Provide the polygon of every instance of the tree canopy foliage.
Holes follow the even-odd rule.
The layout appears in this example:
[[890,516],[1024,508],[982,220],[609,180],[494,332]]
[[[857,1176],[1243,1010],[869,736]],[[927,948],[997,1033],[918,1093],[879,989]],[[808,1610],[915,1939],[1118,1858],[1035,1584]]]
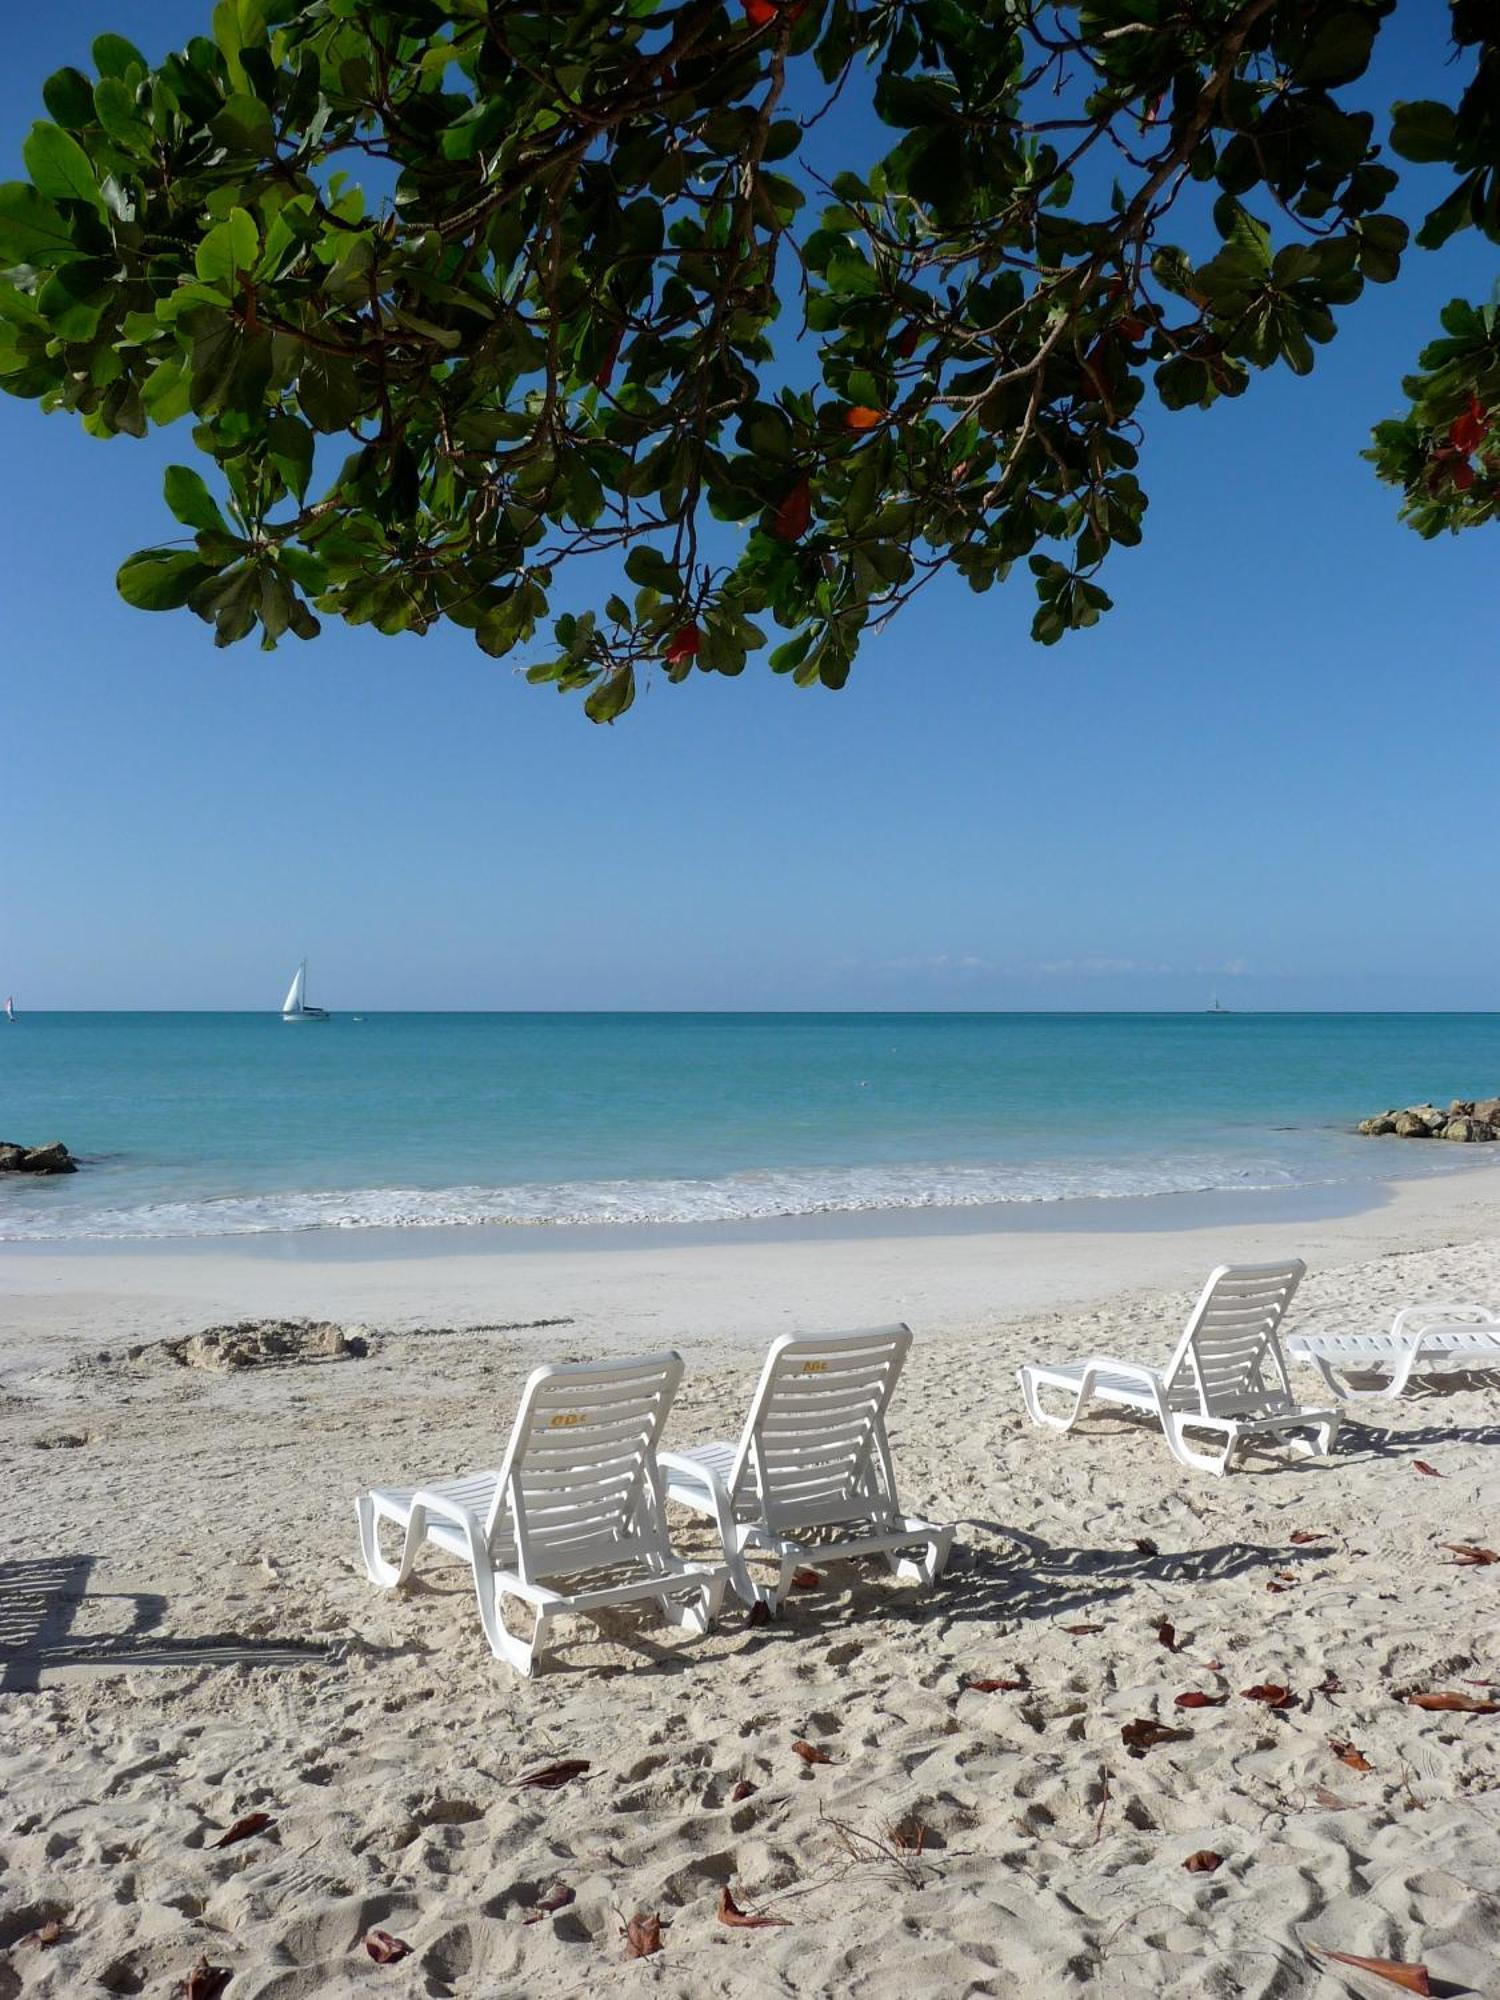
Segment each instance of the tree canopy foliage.
[[[1429,246],[1468,226],[1500,241],[1500,12],[1485,0],[1431,6],[1433,34],[1456,42],[1455,102],[1366,106],[1357,89],[1395,0],[345,0],[218,0],[206,35],[157,63],[115,33],[45,82],[20,181],[0,185],[0,384],[108,437],[187,419],[204,469],[170,468],[165,503],[187,534],[126,559],[118,587],[142,609],[191,608],[228,642],[315,635],[321,614],[395,633],[459,624],[493,657],[527,648],[532,679],[583,691],[595,720],[627,708],[643,671],[738,673],[758,650],[801,683],[843,684],[864,633],[949,568],[981,591],[1026,566],[1040,642],[1095,622],[1110,603],[1098,575],[1111,548],[1138,542],[1147,499],[1135,475],[1144,417],[1242,394],[1256,370],[1306,372],[1367,284],[1393,281],[1408,243],[1389,154],[1453,170],[1416,240]],[[1500,486],[1500,348],[1493,309],[1456,302],[1370,454],[1422,534],[1490,517]],[[869,158],[828,156],[870,132]]]

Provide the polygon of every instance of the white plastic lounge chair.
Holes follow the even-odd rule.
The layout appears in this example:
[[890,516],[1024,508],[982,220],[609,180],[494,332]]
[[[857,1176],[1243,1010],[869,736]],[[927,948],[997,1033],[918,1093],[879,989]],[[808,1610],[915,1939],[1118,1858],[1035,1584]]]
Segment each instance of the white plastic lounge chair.
[[[955,1530],[901,1513],[885,1423],[886,1411],[911,1343],[910,1329],[900,1325],[834,1336],[782,1336],[770,1347],[738,1446],[725,1441],[658,1455],[668,1498],[716,1520],[735,1590],[747,1602],[778,1612],[795,1567],[882,1554],[900,1578],[932,1584],[947,1564]],[[747,1554],[761,1550],[780,1561],[775,1587],[760,1587],[749,1573]],[[897,1554],[921,1544],[921,1559]]]
[[[725,1565],[685,1562],[675,1555],[668,1540],[654,1453],[684,1368],[679,1355],[666,1353],[629,1360],[549,1365],[534,1370],[525,1386],[501,1469],[409,1490],[373,1489],[356,1501],[365,1566],[372,1581],[389,1588],[405,1582],[425,1541],[471,1564],[482,1624],[493,1652],[524,1674],[532,1674],[555,1615],[655,1598],[666,1621],[703,1632],[719,1610],[726,1578]],[[534,1633],[528,1642],[507,1630],[502,1610],[506,1596],[524,1599],[535,1611]],[[399,1562],[385,1560],[377,1539],[382,1520],[404,1531]]]
[[[1048,1367],[1024,1366],[1018,1372],[1025,1406],[1034,1423],[1070,1430],[1092,1399],[1157,1416],[1173,1455],[1184,1465],[1223,1475],[1240,1445],[1250,1437],[1314,1432],[1312,1440],[1297,1440],[1302,1448],[1326,1455],[1332,1447],[1340,1421],[1338,1410],[1303,1408],[1293,1398],[1276,1332],[1306,1267],[1299,1259],[1284,1264],[1217,1267],[1210,1275],[1170,1361],[1160,1370],[1107,1357]],[[1066,1416],[1050,1413],[1041,1406],[1043,1390],[1056,1390],[1073,1398]],[[1223,1448],[1208,1452],[1189,1443],[1189,1431],[1205,1431],[1223,1436]]]
[[[1289,1337],[1286,1348],[1292,1358],[1316,1367],[1334,1394],[1352,1399],[1397,1398],[1404,1393],[1412,1374],[1426,1375],[1448,1365],[1487,1370],[1500,1369],[1500,1315],[1481,1305],[1445,1302],[1399,1309],[1389,1333],[1300,1335]],[[1355,1388],[1347,1374],[1384,1373],[1389,1379],[1379,1387]]]

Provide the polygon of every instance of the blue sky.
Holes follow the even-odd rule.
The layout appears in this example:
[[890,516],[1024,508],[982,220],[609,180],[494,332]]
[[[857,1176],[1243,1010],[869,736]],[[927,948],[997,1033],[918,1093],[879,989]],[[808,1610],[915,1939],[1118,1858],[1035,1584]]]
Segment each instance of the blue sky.
[[[0,985],[24,1007],[274,1007],[299,956],[312,959],[312,996],[334,1007],[1198,1007],[1216,990],[1231,1007],[1500,1007],[1500,927],[1494,922],[1495,550],[1482,533],[1428,546],[1395,524],[1394,500],[1357,456],[1450,295],[1488,296],[1500,257],[1469,235],[1438,257],[1414,253],[1399,287],[1370,289],[1308,381],[1260,377],[1240,402],[1157,420],[1144,466],[1151,504],[1144,547],[1116,555],[1105,578],[1118,607],[1093,631],[1035,648],[1025,583],[978,598],[944,583],[867,646],[845,691],[797,690],[754,665],[742,679],[657,687],[613,730],[586,724],[578,701],[532,687],[456,633],[395,641],[329,624],[317,645],[217,652],[190,615],[147,617],[117,600],[112,575],[124,554],[167,533],[159,468],[192,455],[186,436],[96,443],[68,419],[0,395],[6,704],[0,763]],[[204,27],[209,0],[55,0],[11,19],[0,89],[0,177],[14,175],[45,76],[113,27],[157,55]],[[1378,66],[1378,101],[1444,92],[1435,0],[1405,0]]]

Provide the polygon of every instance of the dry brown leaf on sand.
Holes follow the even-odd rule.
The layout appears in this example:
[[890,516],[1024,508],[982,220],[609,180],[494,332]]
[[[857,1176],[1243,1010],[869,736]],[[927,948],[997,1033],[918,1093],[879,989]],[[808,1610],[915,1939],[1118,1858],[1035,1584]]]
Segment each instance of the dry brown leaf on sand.
[[735,1784],[730,1794],[731,1803],[737,1803],[756,1795],[760,1789],[758,1785],[749,1779],[742,1779]]
[[1134,1539],[1133,1546],[1137,1552],[1148,1557],[1157,1557],[1160,1553],[1159,1545],[1152,1539],[1148,1537],[1139,1537]]
[[1313,1946],[1316,1955],[1332,1962],[1349,1966],[1385,1980],[1405,1991],[1430,1998],[1432,1990],[1427,1969],[1423,1965],[1344,1953]]
[[717,1912],[718,1921],[726,1926],[747,1928],[786,1927],[790,1920],[763,1915],[755,1915],[742,1911],[736,1904],[727,1885],[721,1889]]
[[1350,1741],[1331,1740],[1329,1746],[1339,1761],[1354,1770],[1361,1772],[1370,1772],[1374,1768],[1355,1745]]
[[799,1591],[809,1591],[819,1588],[822,1580],[817,1571],[809,1567],[799,1567],[793,1570],[791,1581],[792,1588]]
[[1191,1740],[1191,1731],[1164,1725],[1151,1718],[1138,1718],[1124,1725],[1121,1730],[1121,1739],[1130,1755],[1137,1758],[1143,1757],[1148,1750],[1164,1743]]
[[972,1679],[965,1682],[961,1691],[971,1691],[983,1693],[1006,1692],[1027,1690],[1031,1684],[1025,1676],[1018,1678],[988,1678]]
[[43,1948],[49,1948],[59,1943],[65,1935],[65,1926],[59,1918],[49,1918],[35,1929],[27,1933],[18,1941],[22,1944],[31,1944]]
[[1303,1546],[1326,1542],[1333,1539],[1328,1531],[1318,1530],[1296,1530],[1291,1533],[1289,1539],[1292,1545]]
[[523,1920],[525,1924],[534,1924],[570,1905],[576,1900],[576,1891],[560,1880],[553,1880],[541,1893],[530,1911]]
[[1330,1668],[1325,1674],[1323,1680],[1318,1683],[1314,1691],[1330,1698],[1334,1695],[1345,1691],[1339,1676]]
[[1222,1863],[1224,1857],[1214,1850],[1200,1850],[1188,1856],[1182,1864],[1186,1871],[1196,1873],[1211,1873],[1216,1871]]
[[1170,1652],[1180,1651],[1181,1647],[1175,1627],[1169,1620],[1163,1618],[1156,1627],[1156,1636],[1159,1643]]
[[1500,1701],[1479,1698],[1456,1691],[1441,1691],[1429,1693],[1413,1693],[1403,1697],[1407,1704],[1428,1711],[1485,1714],[1500,1713]]
[[1439,1470],[1426,1461],[1418,1460],[1413,1462],[1415,1470],[1420,1474],[1434,1478],[1439,1478],[1444,1476]]
[[216,2000],[232,1979],[232,1969],[210,1964],[206,1956],[201,1954],[182,1983],[181,1990],[183,2000]]
[[1097,1634],[1102,1632],[1106,1629],[1104,1625],[1096,1623],[1084,1622],[1064,1626],[1060,1628],[1066,1635],[1077,1636]]
[[1319,1785],[1314,1787],[1313,1796],[1318,1804],[1328,1810],[1352,1810],[1352,1802],[1324,1787]]
[[1241,1691],[1243,1698],[1259,1702],[1274,1710],[1281,1710],[1292,1706],[1297,1698],[1293,1690],[1282,1684],[1265,1683],[1256,1685]]
[[585,1759],[570,1758],[555,1761],[521,1777],[518,1781],[518,1788],[557,1789],[590,1770],[590,1761]]
[[803,1739],[796,1739],[791,1746],[794,1753],[809,1765],[829,1764],[833,1761],[827,1751]]
[[1481,1546],[1465,1544],[1442,1544],[1441,1546],[1454,1554],[1457,1560],[1452,1566],[1486,1566],[1500,1562],[1500,1552]]
[[253,1837],[270,1828],[274,1823],[272,1816],[264,1811],[255,1811],[236,1820],[218,1840],[209,1844],[216,1849],[222,1849],[245,1839]]
[[746,1620],[747,1626],[752,1629],[767,1625],[773,1620],[769,1605],[763,1599],[758,1599],[750,1607]]
[[664,1948],[663,1923],[659,1913],[649,1915],[638,1914],[630,1918],[620,1933],[625,1942],[625,1955],[627,1959],[650,1957]]
[[369,1931],[364,1938],[365,1951],[375,1963],[382,1965],[396,1963],[410,1955],[413,1948],[410,1944],[385,1930],[376,1928]]
[[1178,1694],[1174,1699],[1174,1707],[1186,1710],[1225,1706],[1229,1698],[1227,1693],[1213,1694],[1197,1690],[1189,1690]]

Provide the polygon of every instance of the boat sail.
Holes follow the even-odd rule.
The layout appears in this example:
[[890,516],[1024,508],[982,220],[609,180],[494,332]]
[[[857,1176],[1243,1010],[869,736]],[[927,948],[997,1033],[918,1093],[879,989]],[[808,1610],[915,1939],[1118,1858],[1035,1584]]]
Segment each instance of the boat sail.
[[7,1021],[14,1022],[16,1018],[13,996],[7,996],[4,1005],[4,1013]]
[[299,963],[283,1004],[282,1017],[284,1021],[327,1021],[330,1017],[325,1009],[307,1004],[305,1000],[306,959]]

